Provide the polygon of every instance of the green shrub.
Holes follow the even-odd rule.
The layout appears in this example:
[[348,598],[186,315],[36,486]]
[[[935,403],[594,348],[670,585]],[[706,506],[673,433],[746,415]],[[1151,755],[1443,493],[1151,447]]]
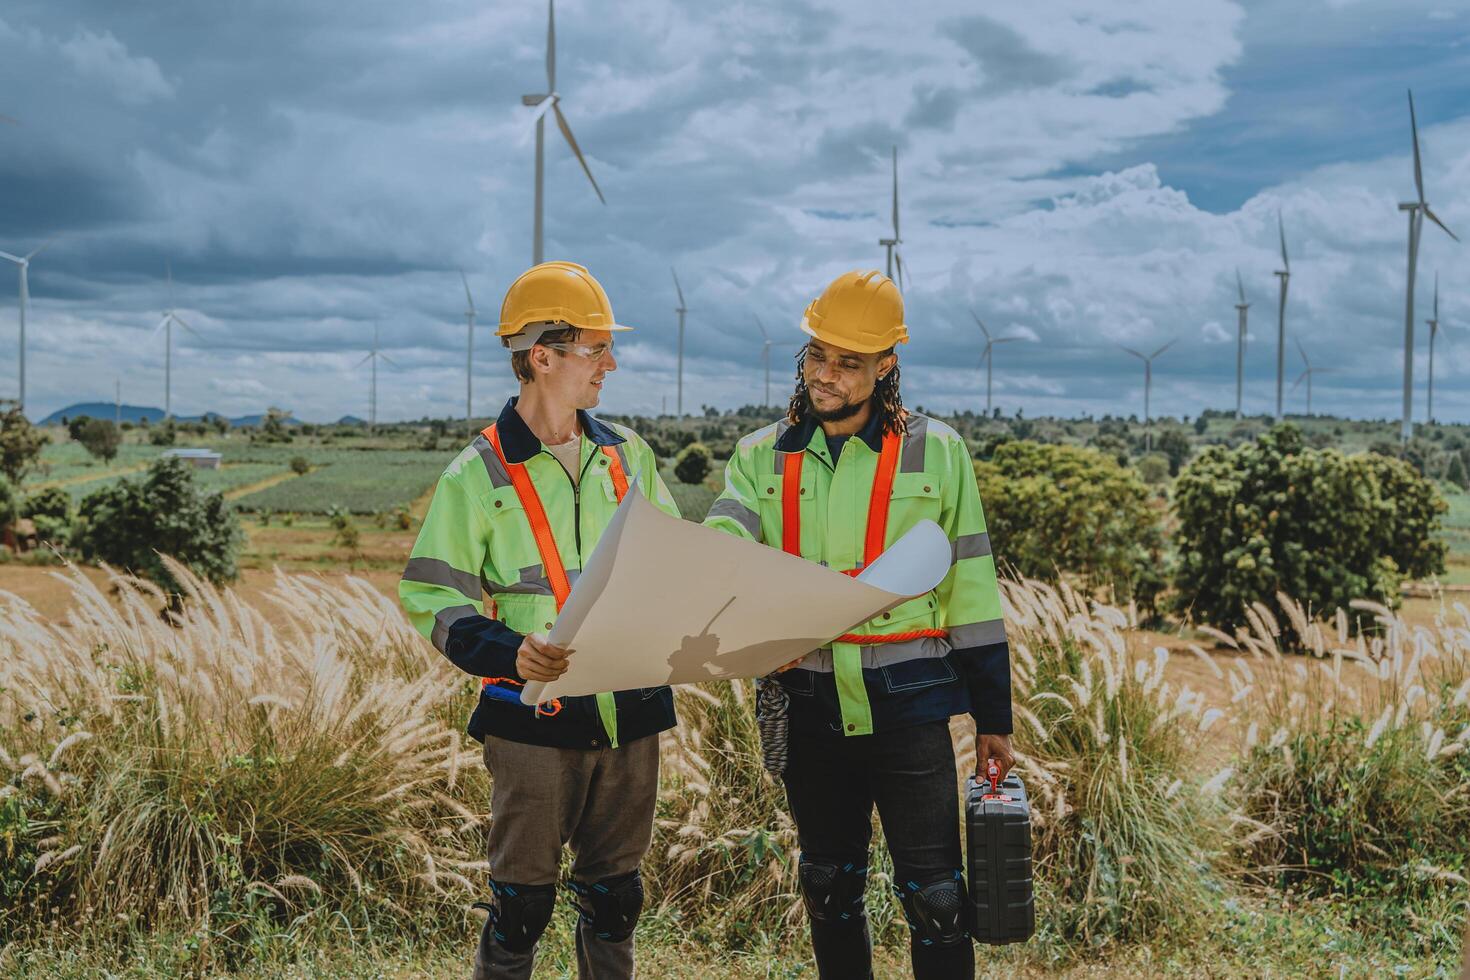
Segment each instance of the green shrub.
[[0,414],[0,471],[12,484],[19,485],[27,473],[39,466],[42,448],[50,441],[48,435],[32,425],[25,415],[17,407]]
[[1446,480],[1463,490],[1470,490],[1470,478],[1467,474],[1465,464],[1460,454],[1456,453],[1450,456],[1445,476]]
[[91,456],[109,462],[116,457],[121,440],[121,432],[113,422],[108,420],[87,418],[73,433],[74,440],[81,444]]
[[1153,453],[1138,460],[1137,469],[1143,482],[1151,486],[1158,486],[1167,483],[1171,471],[1170,461],[1167,457],[1159,453]]
[[1335,450],[1306,449],[1297,428],[1287,423],[1234,450],[1212,445],[1183,470],[1175,486],[1178,607],[1202,622],[1233,629],[1244,621],[1245,611],[1253,602],[1274,603],[1277,593],[1289,594],[1315,612],[1329,612],[1364,597],[1396,605],[1401,581],[1443,572],[1446,545],[1435,538],[1446,505],[1433,486],[1402,461],[1373,454],[1346,456]]
[[47,517],[65,522],[69,519],[71,512],[71,500],[66,491],[58,487],[51,487],[33,493],[26,496],[20,508],[20,516],[27,518]]
[[177,427],[172,419],[168,419],[162,424],[151,431],[149,438],[150,444],[157,446],[172,446],[176,443]]
[[1155,442],[1155,450],[1165,456],[1168,462],[1168,472],[1170,476],[1175,476],[1193,452],[1193,444],[1183,430],[1178,428],[1169,428],[1161,432]]
[[16,520],[20,515],[20,503],[10,481],[4,475],[0,475],[0,529],[5,528]]
[[1120,465],[1099,450],[1012,440],[997,446],[990,461],[976,461],[975,468],[995,554],[999,561],[1028,578],[1053,579],[1060,572],[1075,575],[1088,590],[1109,587],[1120,601],[1137,600],[1145,609],[1151,609],[1162,586],[1162,536],[1159,513],[1150,502],[1148,490],[1133,471]]
[[702,442],[692,442],[681,450],[676,457],[674,471],[680,482],[693,485],[702,484],[711,471],[713,462],[711,452]]
[[297,455],[291,458],[289,465],[292,472],[298,475],[304,475],[310,471],[311,467],[309,460],[305,456]]
[[178,592],[179,584],[160,557],[160,553],[174,558],[206,580],[217,584],[237,578],[236,558],[245,538],[237,518],[220,493],[209,493],[199,489],[191,466],[176,458],[161,458],[153,463],[142,481],[119,480],[88,495],[80,504],[72,541],[86,560],[99,560],[151,579],[171,592]]

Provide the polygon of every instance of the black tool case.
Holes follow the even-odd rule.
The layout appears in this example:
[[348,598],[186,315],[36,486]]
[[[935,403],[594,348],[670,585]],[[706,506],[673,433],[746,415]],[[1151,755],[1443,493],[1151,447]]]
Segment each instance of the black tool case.
[[1023,784],[1013,773],[1000,782],[968,780],[965,804],[968,866],[968,894],[971,932],[976,942],[996,945],[1024,942],[1034,933],[1035,923],[1032,872],[1032,847],[1030,811]]

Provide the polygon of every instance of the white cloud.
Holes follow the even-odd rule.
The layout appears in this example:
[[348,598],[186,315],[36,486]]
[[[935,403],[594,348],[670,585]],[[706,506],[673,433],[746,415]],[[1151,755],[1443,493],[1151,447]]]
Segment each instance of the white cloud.
[[129,105],[142,105],[157,99],[171,99],[175,93],[174,86],[163,75],[157,63],[149,57],[129,55],[128,48],[108,30],[98,34],[84,29],[70,39],[59,44],[60,52],[78,74],[104,85],[112,96]]

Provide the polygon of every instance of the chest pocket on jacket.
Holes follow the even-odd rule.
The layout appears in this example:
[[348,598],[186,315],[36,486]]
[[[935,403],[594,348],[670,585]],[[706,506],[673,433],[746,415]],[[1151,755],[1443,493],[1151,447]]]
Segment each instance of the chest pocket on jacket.
[[902,533],[920,520],[939,522],[941,511],[940,489],[935,474],[917,473],[899,473],[895,475],[891,496],[888,523],[890,541],[896,540]]

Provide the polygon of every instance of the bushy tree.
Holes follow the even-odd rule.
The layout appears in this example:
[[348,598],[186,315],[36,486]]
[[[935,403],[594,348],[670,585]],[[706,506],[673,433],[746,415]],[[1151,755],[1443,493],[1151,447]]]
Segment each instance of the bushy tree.
[[712,469],[712,456],[709,449],[701,442],[692,442],[678,453],[674,466],[675,475],[682,483],[694,485],[702,484]]
[[84,414],[69,418],[64,418],[63,422],[68,432],[70,438],[74,441],[80,441],[80,434],[87,422],[91,420],[90,416]]
[[19,517],[19,501],[16,493],[8,479],[0,474],[0,531],[12,523]]
[[1238,448],[1209,447],[1183,470],[1175,486],[1178,606],[1199,621],[1227,629],[1243,624],[1245,609],[1256,600],[1273,607],[1280,591],[1318,612],[1329,613],[1361,597],[1396,606],[1402,581],[1443,571],[1446,546],[1434,536],[1447,505],[1433,486],[1404,461],[1370,453],[1353,456],[1305,447],[1300,429],[1287,423]]
[[17,406],[0,415],[0,472],[13,484],[19,485],[26,474],[37,466],[42,449],[50,438],[34,426]]
[[1137,463],[1137,469],[1143,482],[1151,486],[1156,486],[1166,483],[1171,472],[1170,459],[1161,453],[1155,453],[1142,457]]
[[1176,476],[1193,451],[1193,444],[1183,430],[1176,428],[1170,428],[1161,432],[1155,443],[1155,450],[1167,457],[1169,476]]
[[71,503],[69,495],[60,487],[50,487],[27,495],[20,506],[20,516],[27,518],[46,517],[64,521],[70,517]]
[[90,455],[108,462],[115,458],[121,441],[121,433],[113,422],[108,420],[87,418],[72,434],[73,439],[81,444]]
[[1104,452],[1081,447],[1014,441],[997,446],[991,458],[974,463],[996,560],[1028,577],[1050,579],[1060,572],[1072,574],[1087,588],[1109,587],[1120,600],[1136,599],[1145,610],[1151,610],[1163,585],[1161,515],[1150,502],[1149,492],[1137,475]]
[[1467,474],[1465,465],[1461,455],[1457,453],[1450,457],[1449,463],[1446,472],[1446,480],[1463,490],[1470,489],[1470,479]]
[[120,480],[85,497],[80,504],[72,541],[86,559],[105,561],[151,579],[167,589],[177,590],[179,586],[159,559],[159,552],[176,559],[204,578],[216,584],[234,580],[238,575],[236,561],[244,536],[235,514],[227,507],[222,493],[210,493],[197,486],[191,466],[176,458],[161,458],[153,463],[141,481]]

